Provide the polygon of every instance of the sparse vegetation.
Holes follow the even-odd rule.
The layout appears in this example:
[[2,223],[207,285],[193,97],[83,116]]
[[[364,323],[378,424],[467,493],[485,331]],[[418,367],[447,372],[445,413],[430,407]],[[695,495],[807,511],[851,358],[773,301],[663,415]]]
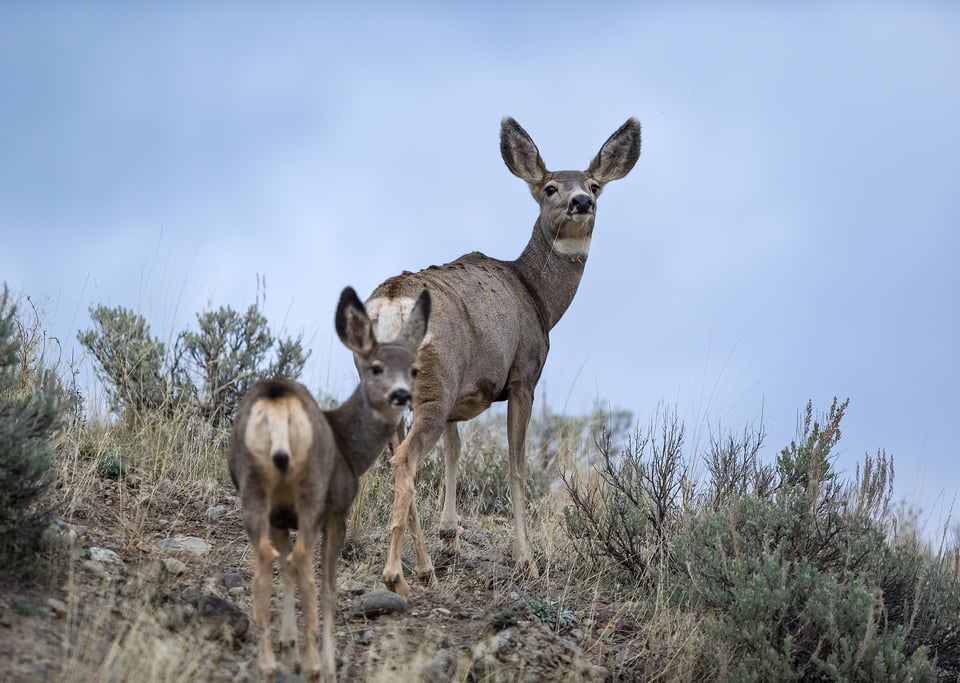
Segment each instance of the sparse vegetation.
[[[767,458],[762,427],[714,437],[703,453],[688,453],[684,426],[672,409],[659,409],[651,422],[633,430],[629,413],[560,416],[541,409],[530,424],[528,482],[531,535],[543,578],[533,581],[514,571],[504,423],[498,412],[464,425],[460,483],[461,556],[438,564],[438,586],[414,590],[409,613],[370,621],[351,615],[352,591],[378,589],[393,499],[393,472],[383,458],[362,478],[341,562],[337,642],[341,680],[394,680],[420,671],[424,680],[515,680],[519,674],[569,680],[955,680],[960,674],[960,551],[954,543],[933,551],[915,528],[914,517],[892,504],[894,459],[882,451],[864,457],[853,473],[838,471],[833,460],[847,403],[836,401],[820,416],[807,404],[796,440]],[[65,391],[30,342],[25,366],[22,329],[5,297],[0,318],[0,427],[22,440],[0,439],[0,458],[35,454],[36,487],[3,485],[0,512],[12,509],[37,515],[31,536],[3,537],[4,554],[54,532],[66,541],[71,570],[62,589],[20,595],[0,592],[0,641],[20,638],[13,663],[0,663],[0,676],[40,668],[50,680],[253,680],[256,638],[248,634],[250,561],[239,509],[225,466],[224,412],[227,391],[209,392],[213,385],[239,387],[246,368],[275,369],[277,346],[265,345],[263,317],[214,312],[189,341],[182,335],[172,357],[134,313],[104,317],[116,346],[110,373],[98,358],[112,408],[128,419],[77,414],[76,392]],[[437,452],[426,457],[417,483],[420,517],[434,556],[440,558],[437,528],[442,488],[442,460]],[[198,536],[211,547],[207,555],[173,554],[165,546],[179,535]],[[123,569],[99,566],[90,551],[93,546],[117,553]],[[221,358],[205,380],[199,358]],[[237,331],[232,342],[211,343],[225,328]],[[33,489],[33,507],[9,502]],[[229,616],[211,614],[211,604],[233,608]],[[227,575],[238,575],[242,589],[227,588]],[[19,664],[22,649],[42,664]],[[31,639],[39,624],[51,624],[43,638]],[[5,463],[0,474],[14,476]]]
[[34,558],[42,547],[44,531],[52,521],[55,505],[45,494],[53,483],[52,456],[52,438],[61,421],[64,411],[64,394],[55,372],[31,355],[36,351],[23,343],[30,336],[17,316],[17,310],[5,286],[0,296],[0,555],[3,559],[3,570],[14,575],[22,575],[35,566]]
[[[601,438],[595,471],[563,476],[572,500],[565,517],[567,533],[593,567],[612,559],[629,578],[651,594],[668,596],[664,608],[695,614],[703,634],[696,651],[687,651],[696,679],[752,680],[931,680],[938,677],[956,678],[960,644],[953,619],[942,620],[945,613],[956,614],[960,580],[951,565],[919,545],[903,545],[889,514],[894,462],[884,453],[866,457],[849,483],[833,469],[831,454],[840,437],[840,424],[848,402],[834,401],[825,416],[816,418],[808,402],[799,438],[781,451],[775,466],[763,465],[757,457],[763,434],[746,432],[742,439],[717,439],[706,459],[707,481],[691,482],[682,454],[683,430],[669,414],[613,457]],[[931,583],[937,585],[938,598],[931,597]]]
[[98,375],[107,390],[111,409],[132,421],[145,421],[148,416],[157,413],[168,418],[192,411],[214,426],[221,427],[229,423],[241,397],[258,379],[277,376],[298,379],[308,357],[299,338],[277,338],[270,330],[261,309],[261,298],[242,314],[227,306],[197,314],[197,329],[181,331],[171,349],[152,334],[143,316],[124,307],[110,308],[100,305],[90,309],[95,328],[78,334],[78,339],[94,358]]

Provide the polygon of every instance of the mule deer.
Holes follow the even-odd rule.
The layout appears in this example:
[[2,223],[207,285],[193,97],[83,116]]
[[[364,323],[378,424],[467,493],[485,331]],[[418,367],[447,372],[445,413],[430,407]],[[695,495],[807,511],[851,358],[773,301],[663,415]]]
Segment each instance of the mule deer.
[[[270,636],[270,599],[273,561],[279,557],[283,582],[283,597],[280,636],[281,647],[296,648],[297,632],[294,610],[294,582],[300,587],[304,626],[304,670],[311,675],[321,672],[329,679],[335,677],[333,622],[336,604],[336,563],[344,541],[346,519],[358,488],[358,480],[387,445],[413,395],[417,352],[427,330],[431,304],[428,292],[421,292],[405,324],[398,329],[393,342],[380,343],[364,307],[352,288],[343,290],[336,314],[336,330],[343,343],[354,352],[360,374],[360,384],[349,399],[336,409],[322,412],[303,384],[280,378],[260,381],[241,399],[231,437],[228,458],[232,480],[239,491],[243,519],[255,557],[252,595],[254,618],[262,632],[258,659],[261,672],[272,675],[278,668]],[[323,651],[322,664],[316,646],[317,590],[314,574],[313,549],[322,528],[323,532]],[[289,529],[298,529],[297,540],[291,551]]]
[[525,437],[536,387],[549,349],[548,334],[570,305],[581,280],[593,232],[597,198],[606,183],[626,176],[640,156],[641,132],[639,121],[630,117],[603,145],[586,171],[548,171],[532,139],[514,119],[506,117],[501,124],[501,154],[510,171],[526,182],[541,211],[528,244],[516,261],[502,261],[475,251],[440,267],[434,266],[416,273],[405,272],[382,283],[366,303],[376,330],[395,329],[411,311],[416,293],[427,286],[433,297],[432,329],[419,354],[422,371],[413,405],[412,427],[394,451],[395,492],[388,555],[382,578],[388,588],[405,596],[410,592],[400,562],[401,545],[408,520],[415,548],[415,571],[422,583],[434,582],[434,566],[423,541],[414,495],[414,481],[421,458],[443,437],[445,495],[440,521],[440,535],[448,552],[457,550],[456,473],[461,444],[456,423],[476,417],[496,401],[508,401],[508,443],[511,495],[515,526],[514,560],[527,566],[531,576],[539,575],[527,539],[525,519]]

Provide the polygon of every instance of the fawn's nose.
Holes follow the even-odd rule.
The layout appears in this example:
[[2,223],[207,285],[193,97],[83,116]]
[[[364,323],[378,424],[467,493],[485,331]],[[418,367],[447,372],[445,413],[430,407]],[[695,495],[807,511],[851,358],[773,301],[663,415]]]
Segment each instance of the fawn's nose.
[[585,194],[581,194],[573,197],[570,201],[569,209],[571,213],[589,213],[593,205],[593,201],[592,198]]
[[397,406],[404,406],[409,405],[412,399],[412,395],[410,391],[406,389],[400,388],[401,389],[396,389],[390,393],[388,398],[391,404]]
[[281,450],[277,450],[272,455],[272,459],[275,465],[280,471],[282,473],[286,473],[289,467],[290,458],[288,453]]

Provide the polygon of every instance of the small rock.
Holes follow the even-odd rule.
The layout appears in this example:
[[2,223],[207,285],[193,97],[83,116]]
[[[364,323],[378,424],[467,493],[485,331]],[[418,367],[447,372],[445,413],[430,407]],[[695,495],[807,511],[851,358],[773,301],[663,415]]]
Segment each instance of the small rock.
[[244,586],[236,586],[229,589],[227,593],[233,597],[239,597],[245,594],[246,590]]
[[363,594],[366,590],[366,585],[361,582],[354,582],[349,586],[347,590],[350,594],[355,595],[359,595]]
[[106,568],[102,562],[88,559],[83,562],[84,568],[96,575],[105,578],[109,576]]
[[185,536],[179,535],[171,538],[166,538],[160,541],[160,546],[165,549],[175,551],[187,551],[199,556],[204,555],[209,552],[210,548],[209,544],[204,540],[194,536]]
[[381,589],[372,591],[357,598],[354,603],[353,612],[355,616],[374,617],[385,614],[402,613],[406,611],[408,606],[406,599],[399,595],[387,590]]
[[125,565],[123,561],[116,552],[111,550],[97,547],[91,547],[89,550],[90,557],[92,560],[100,562],[106,565],[115,565],[125,569]]
[[205,517],[208,522],[214,522],[224,516],[227,511],[227,507],[223,504],[212,506],[206,510]]
[[224,575],[222,581],[225,587],[229,590],[239,587],[243,587],[244,583],[243,577],[235,570],[228,570]]
[[455,662],[453,654],[447,649],[441,647],[436,653],[433,659],[421,672],[421,680],[427,683],[443,683],[450,680],[453,668]]
[[170,574],[177,575],[185,573],[187,570],[187,565],[179,559],[167,557],[162,561],[165,568]]
[[186,585],[181,592],[181,600],[185,603],[197,606],[199,602],[199,593],[197,587],[193,585]]
[[370,629],[366,629],[359,635],[358,642],[363,645],[368,645],[373,640],[374,636],[374,632]]
[[199,615],[205,626],[206,636],[211,639],[220,638],[231,642],[243,638],[249,627],[249,619],[244,611],[235,604],[229,601],[214,595],[204,595],[200,600]]
[[65,618],[67,611],[67,605],[63,602],[55,598],[48,598],[46,603],[58,618]]
[[578,644],[583,642],[585,636],[584,631],[578,628],[575,628],[570,631],[570,637]]

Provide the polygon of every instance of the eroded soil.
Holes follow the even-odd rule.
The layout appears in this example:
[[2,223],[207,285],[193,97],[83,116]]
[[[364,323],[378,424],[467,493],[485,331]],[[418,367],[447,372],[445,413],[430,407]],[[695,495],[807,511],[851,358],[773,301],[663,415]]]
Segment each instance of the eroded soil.
[[[234,491],[210,485],[144,484],[144,479],[129,475],[122,481],[90,481],[89,491],[63,513],[60,534],[70,569],[51,588],[0,588],[0,679],[14,681],[260,681],[255,665],[259,630],[252,624],[250,598],[251,561]],[[438,540],[429,547],[439,566],[437,583],[430,588],[417,585],[407,557],[405,571],[413,587],[406,612],[370,618],[353,614],[357,597],[379,589],[385,542],[379,528],[349,547],[340,563],[336,639],[339,680],[350,681],[462,681],[629,680],[635,644],[630,637],[636,623],[622,605],[604,603],[594,587],[571,579],[559,566],[544,566],[544,577],[532,580],[515,573],[509,557],[510,530],[506,520],[465,520],[459,557],[442,563]],[[280,655],[285,667],[277,681],[301,681],[293,652]],[[183,537],[202,538],[205,548],[178,549],[167,547]],[[274,608],[274,639],[280,613]]]

